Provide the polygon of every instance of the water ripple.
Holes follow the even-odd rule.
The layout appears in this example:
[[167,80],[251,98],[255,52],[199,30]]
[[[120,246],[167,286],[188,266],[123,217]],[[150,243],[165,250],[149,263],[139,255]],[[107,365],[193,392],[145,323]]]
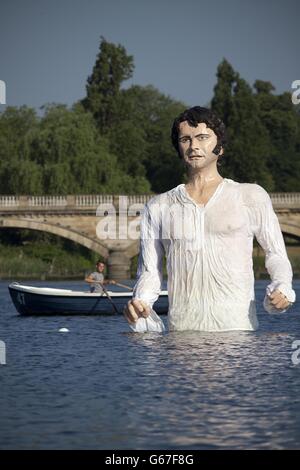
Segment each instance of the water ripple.
[[[290,313],[280,316],[271,316],[259,310],[260,329],[256,332],[201,333],[195,332],[174,332],[161,335],[131,333],[122,317],[54,317],[24,318],[16,314],[7,293],[7,283],[0,284],[0,338],[7,343],[7,366],[0,366],[0,411],[1,415],[0,444],[1,449],[40,449],[44,448],[85,449],[99,448],[106,449],[282,449],[300,447],[300,366],[293,365],[291,358],[293,341],[300,338],[299,304],[295,305]],[[255,285],[260,307],[266,283],[262,280]],[[54,283],[62,287],[79,286],[75,283]],[[71,330],[68,334],[57,333],[62,326]],[[295,288],[300,299],[300,282],[296,281]]]

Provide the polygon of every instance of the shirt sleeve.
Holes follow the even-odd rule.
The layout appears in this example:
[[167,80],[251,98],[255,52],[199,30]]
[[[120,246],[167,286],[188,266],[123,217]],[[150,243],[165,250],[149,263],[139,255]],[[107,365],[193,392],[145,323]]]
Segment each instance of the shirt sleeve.
[[133,294],[133,298],[141,300],[148,304],[151,308],[158,298],[162,289],[163,275],[162,264],[163,266],[164,248],[160,237],[159,204],[149,204],[145,205],[141,221],[141,228],[140,249],[137,273],[137,281],[134,288]]
[[[250,218],[253,232],[258,242],[263,249],[265,254],[265,266],[271,278],[271,283],[267,286],[267,290],[264,302],[264,308],[270,313],[275,311],[268,298],[268,294],[277,289],[283,293],[291,303],[295,302],[296,296],[292,286],[292,279],[293,275],[291,265],[287,255],[283,237],[278,219],[274,211],[271,200],[268,194],[263,188],[258,185],[251,185],[255,191],[249,199],[253,202],[249,204]],[[280,311],[284,312],[286,309]]]
[[97,281],[103,283],[104,279],[104,277],[102,273],[94,272],[92,272],[88,277],[92,278],[95,282]]

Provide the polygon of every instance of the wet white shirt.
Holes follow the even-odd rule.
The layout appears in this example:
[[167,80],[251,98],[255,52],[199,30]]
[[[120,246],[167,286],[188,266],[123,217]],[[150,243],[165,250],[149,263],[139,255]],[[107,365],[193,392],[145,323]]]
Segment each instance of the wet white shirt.
[[169,305],[168,320],[170,330],[224,331],[229,330],[255,330],[258,326],[255,301],[252,255],[254,235],[265,252],[265,265],[271,279],[264,301],[264,307],[269,312],[274,311],[266,295],[275,289],[279,289],[291,303],[295,301],[295,293],[292,287],[292,270],[287,255],[279,223],[268,194],[262,187],[256,184],[240,183],[224,178],[213,195],[205,206],[197,204],[188,194],[184,184],[151,199],[145,207],[141,223],[141,236],[137,280],[132,297],[142,300],[151,306],[157,299],[162,288],[162,262],[165,254],[167,260]]

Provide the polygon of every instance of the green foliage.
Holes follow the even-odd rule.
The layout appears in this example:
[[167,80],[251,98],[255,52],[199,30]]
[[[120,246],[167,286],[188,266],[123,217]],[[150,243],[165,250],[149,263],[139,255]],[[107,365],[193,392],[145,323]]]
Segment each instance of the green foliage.
[[183,167],[178,160],[174,159],[174,153],[169,139],[171,125],[176,114],[186,108],[184,104],[176,102],[151,86],[145,87],[133,86],[126,90],[120,88],[123,82],[132,76],[133,68],[133,58],[127,54],[124,48],[107,42],[102,38],[100,49],[92,74],[88,79],[87,90],[87,95],[83,102],[85,109],[90,110],[101,133],[108,138],[110,152],[116,155],[120,169],[135,178],[141,183],[139,186],[147,192],[151,190],[159,192],[164,191],[181,182],[183,172]]
[[[63,105],[45,105],[43,117],[37,117],[35,111],[26,107],[14,108],[9,106],[0,116],[0,178],[2,194],[72,194],[115,193],[130,194],[135,193],[164,192],[184,181],[186,176],[184,166],[171,145],[170,132],[174,118],[187,107],[184,103],[178,102],[149,85],[145,87],[134,85],[126,89],[121,86],[132,76],[134,68],[133,57],[127,53],[123,46],[109,43],[102,36],[97,58],[91,74],[87,79],[87,96],[70,109]],[[270,191],[300,191],[300,120],[299,107],[292,104],[290,93],[274,95],[274,87],[271,82],[256,79],[253,88],[240,77],[227,60],[223,59],[217,70],[217,82],[215,86],[211,106],[223,120],[227,128],[229,140],[221,170],[222,175],[242,182],[256,182]]]
[[73,194],[118,193],[127,194],[137,192],[150,192],[150,186],[144,175],[145,171],[142,166],[139,174],[130,171],[127,165],[120,166],[118,162],[119,156],[113,154],[107,137],[100,135],[91,113],[85,111],[81,104],[75,104],[71,110],[63,105],[48,105],[44,107],[44,116],[38,120],[28,119],[33,116],[30,110],[10,108],[0,116],[0,124],[2,144],[2,151],[0,163],[0,178],[2,190],[2,194],[48,194],[56,195]]
[[270,191],[274,188],[272,179],[267,166],[267,158],[270,143],[268,133],[259,118],[259,111],[250,87],[244,80],[238,78],[234,90],[234,95],[232,103],[232,111],[228,119],[228,129],[229,143],[227,151],[230,169],[234,171],[235,179],[242,182],[256,182]]
[[9,160],[22,161],[29,158],[30,138],[31,133],[36,127],[38,123],[38,119],[34,110],[25,106],[19,108],[11,107],[7,107],[5,111],[0,114],[0,164]]
[[93,269],[95,262],[99,255],[77,244],[53,235],[30,230],[19,230],[7,229],[0,232],[0,277],[19,279],[26,277],[32,279],[70,277],[83,278],[86,272]]
[[268,132],[270,143],[268,151],[268,162],[269,170],[274,180],[274,185],[277,191],[300,191],[300,117],[291,101],[291,97],[289,93],[284,93],[278,96],[273,95],[267,91],[257,93],[255,98],[259,106],[259,116],[262,123]]
[[230,64],[226,59],[224,59],[219,65],[217,69],[217,82],[214,88],[214,94],[213,98],[211,102],[211,107],[222,119],[225,125],[228,126],[229,117],[232,111],[233,103],[233,88],[236,82],[236,79],[238,76]]
[[[133,57],[128,54],[123,46],[109,43],[102,36],[96,61],[87,83],[87,96],[70,109],[64,105],[56,104],[44,105],[43,116],[38,117],[35,111],[25,106],[18,108],[8,107],[0,115],[0,181],[2,194],[58,194],[77,194],[114,193],[128,194],[137,193],[164,192],[184,181],[186,177],[184,167],[171,144],[170,133],[173,119],[188,106],[163,94],[152,86],[133,85],[126,89],[121,86],[132,76],[134,68]],[[300,107],[292,104],[290,93],[274,95],[274,87],[271,82],[256,79],[253,88],[240,77],[227,60],[223,59],[217,70],[217,82],[215,86],[211,106],[226,123],[229,141],[221,171],[224,176],[243,182],[255,182],[262,185],[269,191],[300,191]]]
[[300,191],[300,121],[296,107],[292,104],[290,92],[277,95],[272,94],[274,87],[272,83],[260,80],[256,80],[254,84],[255,91],[235,72],[230,64],[224,59],[217,69],[217,81],[211,106],[216,111],[226,124],[229,142],[226,152],[225,164],[222,170],[223,175],[241,182],[255,182],[261,185],[268,191]]
[[35,195],[43,193],[43,186],[42,171],[39,165],[34,162],[29,160],[19,161],[11,159],[11,161],[2,163],[0,169],[1,190],[2,194],[10,194],[14,195],[27,194]]
[[[122,91],[120,98],[123,104],[120,108],[120,113],[118,126],[112,128],[111,134],[115,140],[111,139],[112,145],[118,145],[120,149],[126,148],[126,152],[122,152],[122,164],[125,171],[133,171],[139,174],[146,174],[147,179],[150,183],[152,191],[159,193],[167,190],[181,183],[184,173],[184,168],[182,163],[176,155],[171,143],[170,132],[174,118],[187,107],[184,103],[175,101],[151,86],[142,87],[136,85]],[[118,129],[125,129],[129,130],[122,140]]]
[[34,110],[24,106],[19,108],[9,107],[0,115],[0,172],[1,194],[21,194],[25,192],[32,194],[36,194],[43,191],[41,169],[30,157],[31,141],[32,135],[38,125],[38,120]]
[[86,109],[91,111],[101,132],[108,130],[115,122],[118,117],[118,96],[120,92],[120,88],[122,83],[131,77],[134,69],[133,56],[128,56],[124,47],[120,45],[117,46],[106,41],[104,37],[101,37],[100,49],[92,73],[88,78],[86,87],[87,95],[83,102]]

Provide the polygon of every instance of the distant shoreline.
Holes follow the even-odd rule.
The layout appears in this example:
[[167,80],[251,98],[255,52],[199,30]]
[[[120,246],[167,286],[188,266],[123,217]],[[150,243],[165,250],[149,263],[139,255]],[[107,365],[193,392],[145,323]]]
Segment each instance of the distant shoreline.
[[[80,281],[84,282],[84,276],[61,276],[57,275],[57,276],[53,275],[51,276],[47,275],[43,276],[22,275],[16,276],[10,276],[0,275],[0,281],[11,281],[11,282],[15,281],[17,282],[25,280],[26,281]],[[269,275],[265,273],[260,273],[259,275],[255,274],[255,280],[266,280],[270,279]],[[300,280],[300,273],[295,273],[292,280]],[[136,277],[131,277],[127,280],[134,280]],[[165,282],[168,278],[164,278]]]

